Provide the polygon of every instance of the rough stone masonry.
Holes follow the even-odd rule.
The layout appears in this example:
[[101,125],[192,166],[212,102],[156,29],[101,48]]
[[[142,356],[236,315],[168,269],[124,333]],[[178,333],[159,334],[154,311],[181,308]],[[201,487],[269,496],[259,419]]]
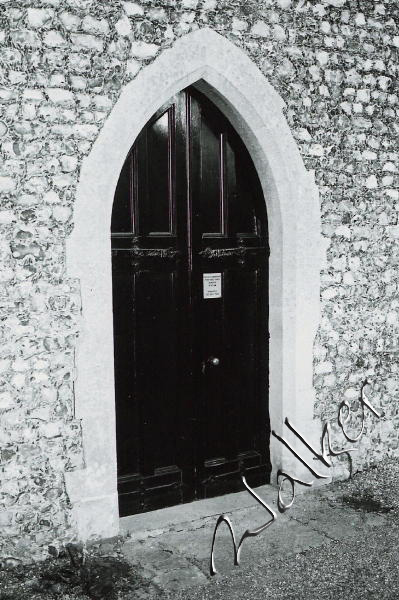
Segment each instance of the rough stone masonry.
[[383,419],[367,421],[368,432],[357,455],[358,465],[367,464],[388,453],[398,456],[399,293],[398,289],[399,243],[398,111],[399,13],[398,0],[139,0],[0,0],[0,106],[0,287],[1,324],[0,365],[0,557],[42,558],[49,548],[74,537],[63,473],[84,465],[79,421],[74,418],[74,349],[79,342],[82,315],[78,281],[69,279],[65,269],[65,241],[74,226],[74,195],[82,163],[125,84],[177,38],[204,25],[213,28],[249,54],[286,103],[286,116],[307,169],[313,170],[320,193],[323,234],[328,242],[327,267],[322,273],[322,319],[314,349],[314,383],[317,393],[316,411],[321,420],[334,417],[341,400],[357,401],[361,381],[367,376],[373,384],[373,402],[383,413]]

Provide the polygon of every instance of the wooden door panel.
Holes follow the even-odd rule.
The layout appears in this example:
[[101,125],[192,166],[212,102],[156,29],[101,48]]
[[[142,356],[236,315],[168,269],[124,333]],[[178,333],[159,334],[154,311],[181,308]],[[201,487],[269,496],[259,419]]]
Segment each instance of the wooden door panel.
[[117,439],[119,448],[118,473],[122,475],[139,471],[139,422],[135,397],[134,330],[133,307],[133,281],[130,257],[126,254],[118,255],[113,251],[113,295],[114,329],[115,369],[115,392],[118,400]]
[[[179,359],[180,350],[179,295],[179,271],[160,272],[143,270],[133,271],[131,255],[123,253],[114,253],[114,321],[116,394],[119,400],[118,443],[125,444],[127,438],[131,446],[129,452],[123,451],[118,466],[120,474],[140,472],[144,474],[152,473],[155,468],[173,465],[176,461],[176,438],[167,434],[178,420],[180,368]],[[134,439],[134,447],[140,446],[140,453],[132,449]]]
[[[230,489],[236,489],[236,484],[241,481],[240,474],[245,471],[258,483],[265,482],[270,469],[268,457],[267,432],[268,426],[267,414],[261,407],[262,398],[259,371],[268,367],[262,365],[260,315],[259,316],[262,273],[257,265],[244,269],[239,264],[227,266],[220,263],[215,265],[204,265],[205,272],[220,272],[223,278],[222,299],[201,299],[200,323],[203,363],[201,390],[202,394],[202,455],[201,476],[204,497],[216,495]],[[220,361],[218,365],[211,364],[214,357]]]
[[117,435],[119,489],[121,514],[150,510],[182,501],[182,471],[179,465],[180,385],[180,366],[179,361],[181,328],[179,320],[179,270],[172,260],[161,268],[157,259],[141,259],[141,266],[130,252],[116,252],[114,275],[114,296],[118,299],[114,302],[115,326],[115,343],[118,350],[115,356],[118,406]]
[[201,122],[200,145],[200,158],[201,180],[202,184],[200,193],[201,203],[199,209],[201,217],[201,227],[203,234],[212,233],[223,234],[223,197],[222,193],[223,187],[222,164],[222,146],[223,142],[221,134],[202,119]]
[[259,283],[261,275],[256,267],[244,269],[240,267],[229,270],[229,277],[226,277],[225,290],[226,297],[225,308],[226,336],[226,346],[231,349],[229,353],[229,371],[234,375],[227,381],[226,392],[234,406],[238,443],[238,453],[254,450],[260,451],[265,450],[254,435],[258,430],[267,428],[267,422],[260,423],[260,406],[261,392],[259,384],[259,372],[262,368],[260,351],[261,337],[259,306],[259,295],[265,292],[260,288]]
[[[225,148],[225,170],[226,174],[225,179],[226,196],[228,197],[229,215],[229,228],[230,234],[233,238],[243,233],[252,234],[256,237],[262,238],[261,231],[258,231],[256,214],[256,210],[261,202],[259,185],[254,185],[253,176],[253,167],[245,148],[240,139],[236,136],[229,135],[226,139]],[[252,174],[252,178],[247,175]]]
[[174,211],[172,177],[174,170],[174,110],[172,106],[155,120],[140,136],[136,145],[137,167],[136,166],[137,178],[136,186],[137,192],[136,209],[139,215],[138,224],[139,222],[138,233],[142,235],[153,233],[172,233],[174,228]]
[[136,272],[134,277],[135,283],[134,291],[135,301],[135,342],[137,395],[140,399],[140,408],[142,455],[142,474],[152,474],[155,469],[176,464],[176,437],[169,434],[174,430],[179,408],[179,333],[178,310],[179,296],[178,291],[179,279],[177,271],[160,272],[153,269]]
[[[202,288],[199,303],[198,326],[201,363],[201,376],[199,382],[201,414],[201,434],[202,460],[215,459],[226,459],[231,454],[230,447],[225,445],[226,429],[225,424],[229,417],[224,390],[224,380],[228,375],[225,357],[224,307],[223,300],[218,298],[204,299]],[[200,289],[204,284],[201,272],[198,277]],[[211,268],[204,273],[221,273]],[[221,272],[222,282],[222,295],[223,293],[223,275]],[[212,364],[214,360],[218,361],[217,365]]]
[[114,197],[118,199],[114,204],[112,214],[111,231],[121,233],[133,233],[133,224],[132,220],[134,211],[132,206],[133,196],[131,188],[132,184],[133,159],[132,152],[129,152],[121,172]]
[[137,513],[149,511],[168,506],[173,506],[186,500],[183,494],[182,471],[177,468],[171,469],[164,472],[158,472],[151,476],[143,476],[139,474],[118,477],[119,513],[121,517]]

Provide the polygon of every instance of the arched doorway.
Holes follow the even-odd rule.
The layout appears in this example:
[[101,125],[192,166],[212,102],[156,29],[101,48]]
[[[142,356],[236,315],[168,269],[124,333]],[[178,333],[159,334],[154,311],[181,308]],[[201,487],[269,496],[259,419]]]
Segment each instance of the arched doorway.
[[[313,427],[314,390],[313,385],[313,344],[320,317],[320,270],[324,264],[326,244],[321,232],[318,193],[312,174],[307,172],[283,112],[284,102],[244,50],[214,31],[205,27],[181,37],[141,71],[124,88],[81,167],[74,209],[74,230],[65,243],[68,275],[80,283],[82,303],[82,326],[76,348],[75,416],[82,424],[85,467],[65,473],[65,483],[78,536],[84,540],[117,535],[122,525],[118,509],[115,415],[111,248],[110,231],[112,210],[118,177],[132,143],[159,106],[190,84],[201,81],[204,91],[229,119],[249,150],[261,181],[267,207],[270,254],[269,263],[269,331],[269,410],[272,427],[280,429],[287,414],[300,430],[310,432]],[[273,470],[291,468],[291,453],[272,437],[270,449]],[[320,431],[320,424],[315,422],[315,444]]]
[[119,511],[122,516],[242,489],[240,473],[245,473],[251,485],[266,483],[270,478],[269,425],[267,400],[268,358],[267,262],[268,254],[266,209],[260,182],[247,149],[229,121],[207,97],[191,86],[177,94],[159,109],[140,133],[126,159],[116,188],[111,227],[112,250],[116,417]]

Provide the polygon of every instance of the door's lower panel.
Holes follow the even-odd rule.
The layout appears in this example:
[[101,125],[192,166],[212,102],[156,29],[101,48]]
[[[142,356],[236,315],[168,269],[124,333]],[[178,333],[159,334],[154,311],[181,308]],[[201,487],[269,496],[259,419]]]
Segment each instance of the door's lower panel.
[[250,456],[241,457],[237,460],[226,461],[222,459],[208,462],[201,471],[195,491],[191,477],[189,482],[184,476],[183,471],[176,466],[167,468],[153,475],[145,476],[134,474],[118,478],[119,512],[121,517],[150,511],[189,502],[194,500],[215,497],[244,490],[241,476],[245,475],[248,484],[252,487],[270,483],[271,464],[263,461],[259,453],[254,453]]
[[143,476],[139,474],[130,475],[118,478],[119,513],[120,517],[137,513],[141,513],[182,503],[184,501],[183,496],[183,481],[181,468],[175,467],[175,469],[165,470],[165,472],[147,476]]
[[249,452],[244,456],[239,456],[236,460],[224,461],[207,461],[201,474],[201,480],[199,488],[201,498],[210,498],[228,493],[242,491],[245,489],[242,481],[242,475],[244,475],[249,486],[254,487],[270,483],[271,465],[257,452]]

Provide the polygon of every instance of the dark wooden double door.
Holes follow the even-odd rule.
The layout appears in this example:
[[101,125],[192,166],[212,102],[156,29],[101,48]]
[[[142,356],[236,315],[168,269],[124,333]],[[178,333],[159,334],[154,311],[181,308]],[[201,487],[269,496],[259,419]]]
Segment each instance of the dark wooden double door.
[[117,185],[112,220],[112,255],[118,479],[119,507],[122,516],[242,489],[240,474],[245,473],[250,484],[257,485],[268,482],[270,473],[267,393],[268,387],[267,280],[267,222],[260,183],[247,150],[227,119],[209,100],[194,88],[188,88],[174,97],[156,113],[139,135],[126,160]]

